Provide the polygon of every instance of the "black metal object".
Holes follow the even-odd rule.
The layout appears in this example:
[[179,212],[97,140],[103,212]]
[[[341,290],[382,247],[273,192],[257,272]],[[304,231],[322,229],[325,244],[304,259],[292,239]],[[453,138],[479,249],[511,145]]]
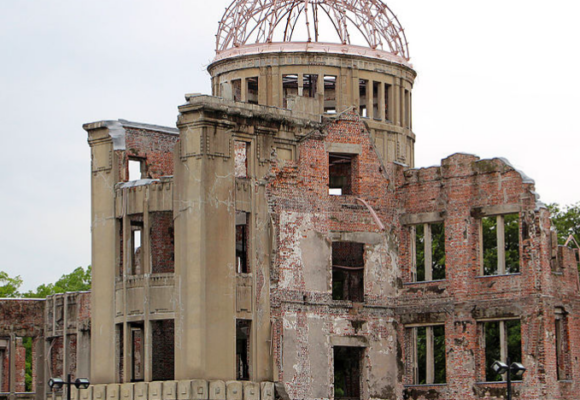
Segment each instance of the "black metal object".
[[60,378],[51,378],[48,382],[49,387],[53,390],[56,389],[56,390],[61,389],[65,384],[67,387],[67,400],[71,400],[71,385],[74,385],[78,389],[87,389],[90,384],[89,379],[85,378],[77,378],[73,383],[72,379],[72,375],[68,374],[67,382]]

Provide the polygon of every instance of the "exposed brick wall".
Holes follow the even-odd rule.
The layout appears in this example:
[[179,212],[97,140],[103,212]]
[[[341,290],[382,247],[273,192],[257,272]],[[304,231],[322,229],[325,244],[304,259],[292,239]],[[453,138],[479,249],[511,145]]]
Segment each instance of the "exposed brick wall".
[[126,151],[116,151],[120,154],[119,161],[119,170],[121,174],[118,181],[127,181],[129,176],[128,169],[128,161],[130,158],[145,161],[146,178],[156,179],[165,176],[173,175],[173,150],[175,145],[179,140],[179,136],[177,135],[150,130],[131,128],[126,128],[126,135],[125,137]]
[[[369,342],[364,361],[363,381],[368,384],[362,397],[385,398],[402,398],[404,393],[418,399],[494,399],[505,392],[505,384],[485,382],[485,343],[481,321],[517,318],[521,321],[523,363],[527,368],[524,384],[515,383],[516,392],[526,399],[572,399],[570,384],[556,381],[555,307],[563,307],[569,313],[567,321],[571,343],[570,367],[575,380],[580,379],[580,317],[580,304],[577,262],[571,249],[559,249],[558,270],[552,267],[549,212],[537,202],[533,183],[501,159],[481,160],[474,156],[457,154],[443,160],[440,167],[412,170],[393,164],[383,165],[377,157],[369,134],[355,115],[347,115],[328,125],[324,132],[311,135],[299,145],[297,162],[273,160],[267,190],[268,200],[275,227],[276,251],[270,292],[273,318],[274,357],[279,373],[277,379],[284,381],[291,398],[314,398],[332,395],[331,345],[327,341],[315,347],[314,331],[320,331],[327,337],[363,337]],[[315,232],[328,240],[333,232],[368,232],[381,234],[383,243],[365,246],[365,292],[363,305],[340,304],[331,300],[330,285],[312,290],[301,244]],[[516,205],[520,211],[519,228],[520,274],[505,276],[480,276],[479,216],[482,208]],[[445,224],[446,280],[438,282],[411,283],[410,229],[399,222],[402,214],[439,213]],[[444,324],[446,341],[447,385],[404,387],[412,382],[408,337],[404,328],[410,324]],[[352,158],[352,196],[328,196],[329,169],[327,143],[341,143],[361,146],[362,152]],[[371,205],[386,228],[386,232],[381,233],[368,210],[354,198],[361,197]],[[389,378],[378,379],[374,373],[387,359],[389,363]],[[327,385],[328,391],[316,392],[315,385],[321,381]],[[376,349],[395,357],[381,358]],[[330,275],[330,269],[319,273]],[[326,369],[320,357],[328,362]]]
[[174,380],[174,352],[175,348],[174,339],[174,320],[160,320],[152,322],[152,376],[153,380]]
[[150,214],[151,236],[150,234],[151,244],[152,268],[152,273],[174,273],[174,233],[173,212],[152,212]]

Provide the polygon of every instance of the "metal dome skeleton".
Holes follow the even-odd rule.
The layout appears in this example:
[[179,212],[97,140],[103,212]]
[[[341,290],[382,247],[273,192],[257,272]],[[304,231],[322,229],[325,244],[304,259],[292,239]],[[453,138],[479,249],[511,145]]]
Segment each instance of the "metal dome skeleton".
[[[299,30],[306,39],[300,42],[312,43],[334,43],[347,46],[361,44],[375,50],[383,50],[409,61],[408,46],[403,29],[394,13],[381,0],[235,0],[227,9],[219,24],[216,43],[216,51],[218,55],[227,50],[255,44],[262,44],[298,42],[294,39]],[[366,43],[354,43],[351,35],[363,38]],[[334,31],[334,37],[329,40],[322,36],[328,35],[331,26]],[[322,26],[324,20],[328,26]]]

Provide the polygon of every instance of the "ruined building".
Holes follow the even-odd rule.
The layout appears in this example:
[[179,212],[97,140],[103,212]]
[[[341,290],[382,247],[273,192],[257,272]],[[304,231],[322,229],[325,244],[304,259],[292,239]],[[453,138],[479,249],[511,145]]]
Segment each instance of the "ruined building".
[[404,32],[395,16],[380,0],[275,1],[235,0],[219,23],[216,58],[209,67],[213,95],[187,95],[174,128],[119,120],[84,124],[92,154],[92,259],[93,281],[89,322],[88,294],[65,294],[43,301],[3,301],[0,345],[2,392],[21,392],[24,386],[15,366],[24,357],[20,337],[30,337],[34,346],[32,390],[39,400],[55,395],[44,384],[49,377],[69,373],[80,377],[90,373],[92,388],[71,394],[84,400],[157,400],[388,399],[501,399],[507,384],[489,368],[493,361],[511,358],[528,368],[521,382],[514,382],[515,398],[531,400],[576,399],[580,383],[580,306],[577,252],[557,244],[547,208],[538,200],[533,181],[502,159],[483,160],[468,154],[453,154],[435,167],[414,169],[415,134],[412,125],[412,91],[416,74],[410,63]]

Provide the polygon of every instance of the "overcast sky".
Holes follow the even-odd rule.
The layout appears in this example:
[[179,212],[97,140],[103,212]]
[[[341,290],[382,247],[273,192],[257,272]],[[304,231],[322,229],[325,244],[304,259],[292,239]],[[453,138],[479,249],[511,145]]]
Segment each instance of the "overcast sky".
[[[105,0],[91,1],[69,0],[0,0],[0,167],[5,176],[0,195],[0,269],[25,279],[24,289],[32,289],[42,283],[54,282],[63,274],[90,263],[90,153],[82,123],[119,118],[174,127],[178,105],[184,103],[184,93],[211,91],[206,67],[212,59],[217,22],[231,0]],[[406,29],[412,62],[419,75],[414,90],[414,130],[417,135],[416,156],[417,167],[439,164],[441,159],[455,152],[475,153],[483,158],[503,156],[531,177],[545,202],[573,203],[580,200],[580,172],[578,109],[580,105],[580,59],[578,53],[580,3],[568,0],[539,1],[507,0],[469,1],[461,0],[392,0],[388,3]]]

